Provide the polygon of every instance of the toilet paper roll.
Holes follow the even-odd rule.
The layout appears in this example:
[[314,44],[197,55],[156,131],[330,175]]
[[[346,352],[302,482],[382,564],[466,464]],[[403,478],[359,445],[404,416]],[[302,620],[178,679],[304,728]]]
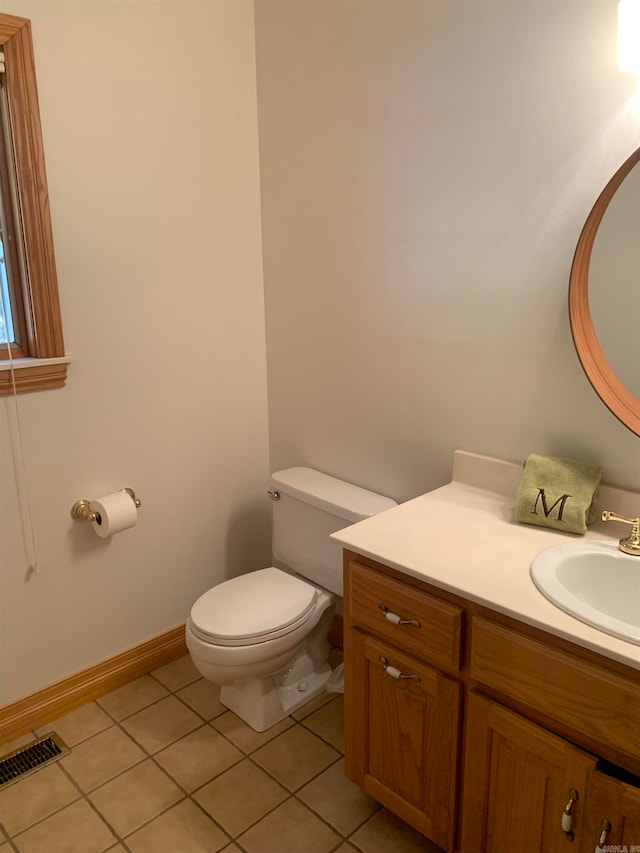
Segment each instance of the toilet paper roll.
[[93,528],[99,537],[105,538],[134,526],[137,520],[137,508],[131,496],[126,491],[122,490],[112,494],[92,500],[90,506],[91,511],[96,513],[97,517],[92,523]]

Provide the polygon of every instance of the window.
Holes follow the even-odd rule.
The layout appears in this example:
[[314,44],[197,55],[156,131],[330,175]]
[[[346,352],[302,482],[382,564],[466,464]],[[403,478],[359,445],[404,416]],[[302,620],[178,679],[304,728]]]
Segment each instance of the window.
[[15,386],[17,393],[61,387],[65,384],[68,360],[65,356],[39,112],[30,21],[0,13],[0,47],[4,55],[5,70],[1,75],[2,121],[0,147],[0,191],[3,201],[0,219],[3,251],[0,260],[0,281],[4,311],[0,311],[0,397],[12,393]]

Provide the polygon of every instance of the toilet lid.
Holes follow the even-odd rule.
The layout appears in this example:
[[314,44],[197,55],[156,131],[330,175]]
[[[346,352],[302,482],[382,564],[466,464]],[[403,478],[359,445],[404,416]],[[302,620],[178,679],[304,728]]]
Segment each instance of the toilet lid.
[[191,611],[191,625],[202,638],[221,645],[246,645],[265,641],[283,635],[303,624],[315,608],[317,590],[310,584],[272,566],[228,580],[204,593],[194,604]]

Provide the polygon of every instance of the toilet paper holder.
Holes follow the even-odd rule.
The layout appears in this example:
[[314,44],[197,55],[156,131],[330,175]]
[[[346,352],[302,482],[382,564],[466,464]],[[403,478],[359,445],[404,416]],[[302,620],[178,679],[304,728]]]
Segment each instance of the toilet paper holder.
[[[91,510],[91,501],[86,499],[80,499],[75,502],[71,509],[71,516],[74,520],[85,521],[95,521],[97,517],[97,513]],[[124,487],[119,491],[124,491],[128,493],[137,508],[141,507],[141,501],[136,496],[134,490],[128,487]]]

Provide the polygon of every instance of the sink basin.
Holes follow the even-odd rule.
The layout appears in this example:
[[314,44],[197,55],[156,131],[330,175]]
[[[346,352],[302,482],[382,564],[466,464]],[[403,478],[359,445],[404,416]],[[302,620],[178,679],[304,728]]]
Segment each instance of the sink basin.
[[558,607],[578,619],[609,634],[640,645],[640,557],[624,554],[618,548],[616,542],[587,540],[579,543],[573,542],[549,547],[538,554],[532,562],[530,569],[531,577],[542,594]]

